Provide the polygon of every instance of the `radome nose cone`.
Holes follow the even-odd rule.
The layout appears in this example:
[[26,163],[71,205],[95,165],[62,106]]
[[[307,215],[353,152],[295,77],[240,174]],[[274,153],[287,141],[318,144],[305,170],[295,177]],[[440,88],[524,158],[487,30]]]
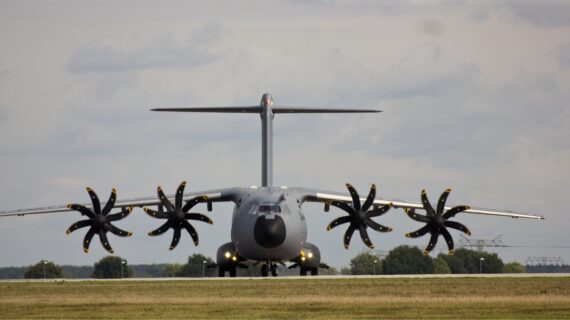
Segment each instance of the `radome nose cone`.
[[254,238],[257,243],[261,246],[265,248],[273,248],[277,247],[283,243],[286,237],[286,231],[285,224],[283,220],[279,215],[275,215],[274,219],[268,219],[264,216],[260,216],[257,220],[254,227]]

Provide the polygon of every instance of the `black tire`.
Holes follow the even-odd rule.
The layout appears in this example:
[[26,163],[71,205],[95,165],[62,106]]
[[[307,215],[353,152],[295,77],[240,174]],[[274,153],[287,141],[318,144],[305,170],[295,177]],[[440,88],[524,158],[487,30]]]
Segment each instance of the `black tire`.
[[236,277],[237,270],[235,269],[238,269],[234,266],[232,269],[231,267],[229,271],[230,277]]
[[224,277],[225,275],[225,269],[223,267],[219,266],[218,269],[218,276],[220,277]]
[[317,276],[318,274],[318,268],[312,268],[311,271],[311,275],[313,276]]
[[267,277],[269,272],[269,269],[267,265],[265,264],[264,263],[261,267],[261,273],[262,277]]
[[307,269],[303,267],[301,267],[300,270],[300,276],[306,276],[307,274]]
[[278,269],[277,265],[273,264],[272,266],[271,264],[270,270],[271,268],[271,273],[273,277],[277,277],[278,275]]

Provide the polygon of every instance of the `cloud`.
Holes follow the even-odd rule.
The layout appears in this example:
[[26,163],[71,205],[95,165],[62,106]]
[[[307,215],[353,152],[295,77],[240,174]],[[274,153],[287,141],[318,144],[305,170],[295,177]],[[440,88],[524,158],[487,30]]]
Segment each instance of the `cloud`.
[[545,1],[530,0],[528,1],[509,1],[505,2],[506,7],[517,17],[537,26],[546,27],[555,27],[570,26],[570,2],[561,0]]
[[442,36],[445,32],[445,28],[444,24],[440,21],[436,19],[423,19],[418,22],[418,28],[420,32],[421,33],[430,36],[434,37],[438,37]]
[[566,68],[570,68],[570,42],[566,42],[566,43],[561,44],[554,50],[554,54],[557,61],[561,66]]
[[131,48],[124,44],[107,46],[103,45],[92,45],[79,50],[72,55],[67,66],[68,70],[73,73],[104,72],[111,72],[165,68],[171,69],[182,68],[191,68],[208,64],[219,58],[218,54],[213,53],[211,47],[217,43],[221,37],[222,25],[214,23],[208,23],[194,33],[188,41],[178,41],[171,36],[165,35],[155,37],[142,44]]

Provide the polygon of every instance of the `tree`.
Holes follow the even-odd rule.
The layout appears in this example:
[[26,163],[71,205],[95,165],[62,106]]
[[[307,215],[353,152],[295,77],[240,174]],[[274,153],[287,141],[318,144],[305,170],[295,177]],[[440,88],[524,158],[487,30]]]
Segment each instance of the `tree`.
[[443,258],[441,254],[437,256],[437,258],[433,260],[433,273],[436,274],[450,274],[451,270],[445,259]]
[[182,265],[176,274],[177,277],[202,277],[203,274],[208,277],[217,276],[217,268],[205,268],[209,265],[215,263],[212,259],[201,254],[196,253],[191,256],[190,255],[186,264]]
[[502,271],[504,273],[526,273],[526,270],[524,266],[518,262],[511,262],[504,265]]
[[161,276],[166,277],[175,277],[176,275],[180,270],[182,266],[182,265],[174,263],[172,264],[165,264],[162,266],[161,275]]
[[350,273],[355,275],[373,274],[375,271],[378,275],[381,271],[380,265],[378,262],[380,261],[379,257],[375,255],[368,252],[363,252],[354,257],[350,262]]
[[31,279],[39,279],[44,278],[44,269],[45,271],[45,278],[63,278],[63,274],[61,266],[56,265],[52,262],[43,260],[28,268],[24,274],[24,278]]
[[125,260],[120,257],[116,256],[108,256],[103,258],[98,262],[94,263],[94,268],[92,278],[125,278],[132,277],[132,269],[128,265]]
[[502,273],[503,263],[496,253],[480,252],[463,248],[459,248],[455,252],[454,256],[448,256],[441,254],[437,257],[442,257],[447,263],[452,273],[457,274],[469,273],[473,274],[481,272],[480,268],[482,267],[482,273]]
[[433,266],[431,256],[424,256],[421,250],[416,247],[412,247],[405,245],[393,248],[382,262],[382,272],[385,274],[431,274],[433,271]]

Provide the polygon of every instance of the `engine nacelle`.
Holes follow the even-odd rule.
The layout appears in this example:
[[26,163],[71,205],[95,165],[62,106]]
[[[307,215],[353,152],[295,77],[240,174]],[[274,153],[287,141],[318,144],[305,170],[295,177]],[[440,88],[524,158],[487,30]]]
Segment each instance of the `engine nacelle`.
[[247,268],[247,266],[241,263],[246,260],[240,256],[232,242],[228,242],[220,246],[217,251],[216,257],[216,261],[220,277],[224,277],[227,270],[232,278],[236,276],[237,267],[242,267]]

